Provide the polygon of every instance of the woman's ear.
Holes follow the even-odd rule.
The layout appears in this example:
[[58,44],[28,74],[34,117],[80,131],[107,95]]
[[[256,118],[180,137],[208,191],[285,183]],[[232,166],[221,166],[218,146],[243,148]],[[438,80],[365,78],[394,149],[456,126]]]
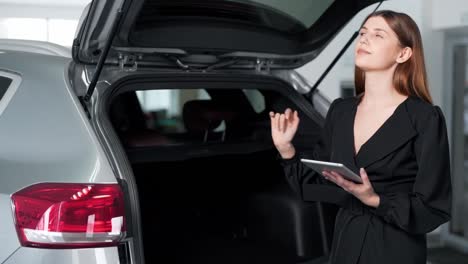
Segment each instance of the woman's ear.
[[400,52],[396,60],[397,63],[403,63],[407,61],[412,55],[412,49],[409,47],[404,47]]

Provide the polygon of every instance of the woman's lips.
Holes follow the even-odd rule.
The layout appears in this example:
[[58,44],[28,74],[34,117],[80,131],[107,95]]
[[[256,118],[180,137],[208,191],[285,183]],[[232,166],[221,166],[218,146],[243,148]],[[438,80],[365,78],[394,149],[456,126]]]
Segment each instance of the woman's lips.
[[371,53],[363,49],[358,49],[357,52],[359,54],[371,54]]

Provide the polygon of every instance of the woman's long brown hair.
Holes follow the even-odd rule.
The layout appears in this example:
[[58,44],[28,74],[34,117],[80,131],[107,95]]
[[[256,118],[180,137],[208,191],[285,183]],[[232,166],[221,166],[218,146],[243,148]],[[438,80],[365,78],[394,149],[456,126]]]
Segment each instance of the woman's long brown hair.
[[[420,32],[417,25],[412,18],[405,14],[387,10],[381,10],[368,15],[365,20],[366,21],[371,17],[382,17],[396,34],[398,38],[399,42],[402,47],[410,47],[412,50],[412,55],[406,62],[398,64],[394,72],[393,81],[394,86],[399,93],[409,96],[410,95],[415,95],[432,104],[432,99],[428,88],[422,41]],[[355,65],[355,91],[357,96],[364,92],[365,88],[365,73]]]

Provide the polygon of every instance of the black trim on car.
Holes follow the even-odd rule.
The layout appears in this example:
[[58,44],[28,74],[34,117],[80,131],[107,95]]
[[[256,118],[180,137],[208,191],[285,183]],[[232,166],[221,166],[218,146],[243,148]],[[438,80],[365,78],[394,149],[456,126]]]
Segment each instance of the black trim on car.
[[0,76],[0,100],[1,100],[6,92],[10,86],[13,80],[9,78],[2,76]]

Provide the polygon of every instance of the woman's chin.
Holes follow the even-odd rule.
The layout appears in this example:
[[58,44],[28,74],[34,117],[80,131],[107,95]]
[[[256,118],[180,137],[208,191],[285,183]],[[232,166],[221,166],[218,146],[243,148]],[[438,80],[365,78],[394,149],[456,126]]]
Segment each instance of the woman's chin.
[[380,65],[374,62],[371,62],[367,60],[357,59],[355,61],[355,66],[361,70],[366,72],[371,71],[379,71],[387,67],[385,66],[387,65]]
[[367,63],[363,63],[358,61],[355,61],[355,66],[364,72],[379,72],[391,70],[392,66],[393,65],[379,65]]
[[363,71],[367,71],[372,69],[373,67],[370,65],[369,64],[356,61],[355,62],[355,66],[361,70]]

